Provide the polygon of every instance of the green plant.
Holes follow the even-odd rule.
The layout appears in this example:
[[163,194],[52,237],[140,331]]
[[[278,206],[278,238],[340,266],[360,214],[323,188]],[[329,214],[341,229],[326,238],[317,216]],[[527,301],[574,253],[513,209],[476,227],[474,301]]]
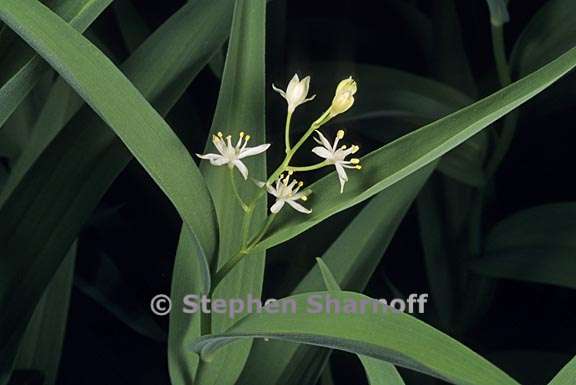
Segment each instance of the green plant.
[[[442,79],[453,62],[438,72],[442,83],[395,70],[362,66],[363,77],[346,78],[337,85],[331,104],[303,131],[293,122],[298,106],[311,100],[309,89],[328,94],[324,81],[294,76],[285,91],[271,85],[265,76],[266,0],[198,0],[188,2],[149,35],[130,7],[117,10],[138,29],[122,31],[130,54],[120,65],[104,54],[106,44],[82,35],[112,0],[55,0],[47,6],[37,0],[0,0],[1,35],[0,148],[10,167],[0,169],[0,385],[8,384],[13,370],[32,367],[45,373],[47,385],[55,383],[67,312],[78,236],[108,188],[133,157],[170,201],[182,220],[171,283],[171,299],[178,305],[188,293],[226,299],[262,295],[266,254],[272,247],[286,246],[289,241],[328,223],[333,216],[361,204],[357,211],[346,211],[350,219],[315,266],[302,276],[286,300],[294,301],[301,311],[310,295],[328,294],[341,300],[371,300],[362,293],[410,205],[415,199],[435,314],[424,321],[409,315],[348,314],[330,317],[299,311],[292,314],[247,314],[239,320],[220,314],[171,312],[167,344],[169,373],[172,385],[253,383],[314,384],[323,373],[328,384],[328,347],[357,354],[371,384],[404,384],[395,364],[453,384],[471,385],[518,384],[516,380],[458,340],[484,311],[494,290],[493,277],[543,282],[573,288],[573,226],[573,203],[543,206],[509,217],[484,236],[486,211],[490,203],[492,182],[508,151],[518,125],[520,107],[576,67],[575,31],[554,30],[540,45],[536,61],[533,45],[543,34],[529,24],[508,61],[502,31],[508,19],[505,1],[490,1],[492,39],[500,89],[480,99],[466,67],[456,76]],[[164,118],[183,96],[200,71],[209,65],[222,81],[207,143],[198,167],[186,146]],[[405,131],[391,142],[381,129],[371,129],[369,115],[385,106],[367,95],[391,84],[417,96],[405,99],[393,93],[390,102],[413,112],[394,122]],[[272,86],[288,103],[282,136],[284,152],[267,144],[265,93]],[[360,158],[346,158],[358,152],[359,146],[339,147],[344,132],[327,126],[333,123],[364,125],[373,147]],[[559,0],[547,4],[532,23],[575,14],[575,5]],[[311,151],[324,160],[304,166],[294,162],[313,135],[319,145]],[[294,179],[299,174],[333,167],[337,168],[305,187]],[[576,375],[573,360],[549,384],[571,384]],[[273,155],[263,156],[267,149],[283,156],[268,173]],[[41,329],[55,330],[50,339],[35,341]],[[140,321],[134,329],[143,333],[154,322]],[[228,41],[223,68],[218,63],[224,42]],[[321,63],[317,74],[331,70],[333,63]],[[277,199],[268,209],[267,192]],[[449,11],[453,5],[449,0],[440,2]],[[551,223],[554,217],[558,228],[537,225]],[[460,199],[443,199],[445,191]],[[149,335],[164,338],[156,329]],[[345,168],[359,169],[348,175]]]

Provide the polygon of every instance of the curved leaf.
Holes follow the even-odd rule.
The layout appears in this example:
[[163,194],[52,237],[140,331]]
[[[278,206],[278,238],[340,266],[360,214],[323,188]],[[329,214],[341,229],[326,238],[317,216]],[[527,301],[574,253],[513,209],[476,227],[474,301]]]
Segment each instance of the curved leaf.
[[[268,248],[285,241],[313,226],[330,216],[372,196],[443,155],[546,88],[576,66],[576,47],[534,73],[487,97],[469,106],[403,137],[369,154],[362,159],[363,170],[352,174],[343,194],[340,194],[335,171],[309,186],[314,193],[310,199],[311,215],[297,215],[289,211],[284,211],[279,214],[271,232],[260,244],[259,248]],[[314,199],[319,195],[323,199]],[[362,97],[360,89],[358,98]]]
[[[250,135],[255,143],[264,143],[265,139],[265,63],[264,59],[266,4],[265,0],[241,0],[236,2],[226,61],[217,105],[205,152],[214,152],[211,137],[219,131],[236,136],[242,131]],[[218,259],[212,258],[212,264],[223,264],[237,253],[241,246],[241,232],[243,212],[233,193],[228,167],[213,167],[207,162],[202,162],[201,168],[215,206],[219,227]],[[171,315],[169,350],[170,360],[170,371],[173,384],[190,384],[189,373],[195,373],[198,361],[185,351],[190,339],[199,335],[199,317],[174,311]],[[219,298],[233,298],[246,295],[260,296],[264,271],[264,252],[259,252],[246,257],[215,290],[214,297]],[[241,372],[252,344],[246,343],[225,349],[213,362],[205,365],[194,377],[195,384],[234,384]],[[181,272],[194,269],[189,258],[196,253],[189,251],[189,244],[180,242],[172,285],[173,299],[191,293],[207,293],[206,289],[199,291],[196,284]],[[265,155],[246,159],[245,165],[249,168],[251,178],[266,179],[266,164]],[[235,320],[213,313],[210,326],[202,325],[202,329],[209,328],[215,331],[225,330]],[[255,192],[257,186],[235,175],[239,193],[246,197]],[[266,200],[261,200],[255,210],[253,218],[255,224],[261,224],[265,218]]]
[[[370,385],[403,385],[405,384],[394,366],[384,361],[362,355],[358,355],[358,357],[362,363],[366,372],[368,379]],[[341,290],[335,278],[330,271],[327,265],[319,258],[317,258],[317,262],[323,277],[325,285],[328,291],[341,291]]]
[[[348,290],[364,290],[377,265],[416,195],[436,165],[435,162],[380,193],[371,199],[323,254],[322,259],[334,274],[339,285]],[[254,344],[250,357],[239,381],[239,385],[250,385],[256,382],[258,378],[266,378],[270,384],[295,385],[314,384],[322,365],[318,364],[324,362],[328,356],[326,349],[277,341],[265,342],[257,339]],[[291,294],[303,293],[323,289],[320,269],[316,264],[300,282]],[[274,365],[262,365],[261,362],[274,362]]]
[[[6,198],[0,212],[0,242],[9,258],[0,258],[0,268],[3,279],[0,283],[0,323],[0,365],[8,365],[22,329],[22,320],[28,317],[72,242],[108,187],[133,157],[112,132],[90,109],[85,108],[63,129],[57,126],[52,132],[44,132],[36,145],[26,150],[32,152],[16,177],[18,181]],[[214,2],[210,0],[200,0],[186,4],[155,32],[121,67],[144,95],[152,101],[160,113],[165,114],[171,109],[190,83],[228,36],[233,1]],[[211,230],[204,224],[206,232]]]
[[485,257],[477,261],[472,265],[472,269],[481,274],[498,278],[512,279],[557,285],[576,289],[576,203],[569,202],[544,205],[521,211],[505,219],[497,225],[489,234],[486,241]]
[[[40,57],[27,47],[23,47],[15,52],[13,50],[10,56],[5,57],[12,61],[15,55],[18,59],[14,65],[21,65],[13,75],[4,83],[0,89],[0,128],[5,122],[38,82],[43,74],[50,68]],[[72,27],[80,32],[84,32],[101,13],[111,4],[113,0],[61,0],[54,5],[54,12],[68,22]],[[6,71],[6,65],[0,62],[2,68]]]
[[576,356],[556,375],[548,385],[573,385],[576,377]]
[[326,314],[325,311],[317,312],[316,305],[311,306],[310,301],[325,303],[329,298],[343,304],[349,301],[355,304],[374,300],[361,294],[348,292],[316,292],[284,298],[281,303],[287,303],[286,310],[275,313],[255,313],[246,317],[222,334],[202,337],[192,344],[191,349],[202,354],[208,361],[216,350],[238,339],[253,338],[267,338],[334,348],[383,360],[442,379],[455,384],[470,385],[519,385],[513,379],[465,346],[413,317],[403,313],[366,311],[363,315],[360,311]]

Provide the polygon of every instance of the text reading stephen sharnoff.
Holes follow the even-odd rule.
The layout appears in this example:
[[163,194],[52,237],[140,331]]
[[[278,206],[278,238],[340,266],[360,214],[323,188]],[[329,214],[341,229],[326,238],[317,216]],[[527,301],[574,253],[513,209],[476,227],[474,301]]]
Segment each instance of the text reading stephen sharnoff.
[[[396,298],[389,301],[382,299],[373,299],[365,297],[355,298],[346,298],[334,297],[327,293],[311,294],[305,297],[305,301],[286,298],[280,300],[270,299],[263,301],[249,294],[243,298],[233,298],[229,299],[217,298],[210,298],[205,295],[190,294],[183,297],[181,311],[187,314],[206,313],[226,314],[231,318],[253,313],[284,314],[295,314],[303,311],[310,314],[339,314],[396,313],[400,312],[415,313],[424,313],[425,305],[428,301],[428,294],[411,294],[405,298]],[[167,295],[159,295],[154,297],[151,303],[151,310],[158,315],[166,315],[172,310],[172,300]]]

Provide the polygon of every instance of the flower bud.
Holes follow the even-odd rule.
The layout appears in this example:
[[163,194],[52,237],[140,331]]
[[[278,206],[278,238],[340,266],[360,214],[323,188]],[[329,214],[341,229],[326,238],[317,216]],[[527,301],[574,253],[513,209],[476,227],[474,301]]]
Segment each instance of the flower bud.
[[295,74],[289,83],[287,87],[286,91],[279,89],[273,85],[273,89],[281,94],[286,100],[288,105],[288,109],[289,113],[293,113],[296,108],[300,105],[315,98],[315,95],[309,98],[307,96],[309,91],[310,77],[308,76],[300,80],[297,74]]
[[357,90],[357,85],[355,81],[350,76],[349,78],[342,80],[337,87],[337,89],[330,108],[330,114],[332,117],[347,111],[354,103],[354,95]]

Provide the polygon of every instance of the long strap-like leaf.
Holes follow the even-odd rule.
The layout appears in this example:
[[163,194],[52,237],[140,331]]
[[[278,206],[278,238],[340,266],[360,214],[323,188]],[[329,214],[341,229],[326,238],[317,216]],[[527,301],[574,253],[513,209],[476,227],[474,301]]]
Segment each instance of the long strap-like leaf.
[[[21,61],[23,64],[17,68],[17,72],[12,75],[0,88],[0,127],[1,127],[38,82],[43,74],[49,69],[49,66],[37,55],[27,47],[14,52],[14,50],[8,58],[14,61],[14,64],[18,66]],[[70,23],[71,26],[80,32],[84,32],[90,25],[113,0],[60,0],[54,4],[54,12]],[[6,70],[5,63],[1,67]]]
[[[266,2],[262,0],[238,0],[236,4],[228,51],[218,101],[206,151],[215,152],[210,137],[220,131],[237,137],[241,130],[252,137],[251,142],[258,144],[265,142],[265,64],[264,60],[265,40],[265,12]],[[234,195],[228,167],[217,167],[204,163],[201,167],[216,208],[220,238],[218,260],[211,263],[223,264],[237,253],[240,248],[243,212]],[[190,384],[189,375],[197,365],[197,358],[190,354],[186,348],[192,338],[199,334],[199,317],[173,312],[171,317],[169,351],[171,377],[174,385]],[[214,296],[218,298],[236,298],[248,295],[259,296],[262,288],[264,265],[264,252],[259,252],[247,256],[216,289]],[[234,384],[244,365],[252,344],[248,342],[229,347],[218,354],[212,362],[206,363],[195,379],[195,384]],[[177,300],[184,294],[201,292],[193,282],[177,270],[189,271],[195,269],[188,257],[194,254],[187,244],[180,242],[172,285],[172,296]],[[251,177],[262,180],[266,179],[265,155],[245,159]],[[213,314],[210,327],[213,331],[223,331],[235,321],[224,315]],[[256,188],[252,182],[243,180],[238,174],[234,178],[240,192],[247,200]],[[262,224],[265,214],[266,202],[263,198],[255,209],[254,224]]]
[[191,346],[193,351],[199,352],[208,359],[218,349],[238,339],[253,338],[267,338],[299,343],[328,347],[387,361],[396,365],[418,371],[458,385],[519,385],[513,379],[479,355],[457,341],[410,315],[399,312],[384,311],[381,306],[374,307],[375,300],[357,293],[328,291],[307,293],[284,298],[279,304],[276,312],[253,313],[240,321],[224,333],[200,338]]
[[[364,355],[358,354],[358,357],[362,363],[366,372],[370,385],[405,385],[403,381],[395,367],[387,362]],[[322,260],[318,258],[317,261],[319,267],[327,290],[332,291],[341,292],[341,289],[337,281],[326,264]]]
[[[22,321],[29,317],[36,303],[83,224],[111,183],[132,158],[130,154],[103,122],[86,108],[63,130],[59,129],[49,133],[33,149],[26,167],[22,167],[18,182],[0,210],[0,242],[3,252],[0,267],[3,279],[0,283],[0,374],[6,376],[19,339],[25,325]],[[180,97],[188,85],[228,36],[233,4],[232,0],[222,1],[201,0],[186,4],[154,33],[130,58],[123,66],[123,70],[143,94],[152,101],[159,112],[166,114]],[[209,239],[214,232],[215,224],[210,221],[203,224]],[[0,12],[9,7],[21,7],[19,2],[0,2]],[[189,202],[195,202],[191,190],[186,192]],[[106,80],[102,84],[113,87],[110,93],[116,93],[116,88]],[[35,16],[44,15],[48,11],[41,7],[42,11]],[[200,204],[200,212],[210,208]],[[115,107],[123,108],[123,101]],[[189,163],[180,167],[193,167]],[[141,131],[139,125],[134,132]]]
[[576,357],[574,357],[552,380],[548,385],[574,385],[576,382]]
[[[297,215],[288,211],[280,213],[269,236],[260,243],[260,248],[268,248],[288,240],[332,215],[360,202],[372,196],[440,157],[489,125],[548,87],[576,66],[576,49],[575,47],[537,71],[501,90],[471,105],[407,135],[369,154],[362,158],[363,170],[353,175],[347,184],[344,194],[340,194],[334,171],[310,186],[314,193],[309,201],[313,213],[307,216]],[[361,88],[359,88],[359,99],[361,96]]]

